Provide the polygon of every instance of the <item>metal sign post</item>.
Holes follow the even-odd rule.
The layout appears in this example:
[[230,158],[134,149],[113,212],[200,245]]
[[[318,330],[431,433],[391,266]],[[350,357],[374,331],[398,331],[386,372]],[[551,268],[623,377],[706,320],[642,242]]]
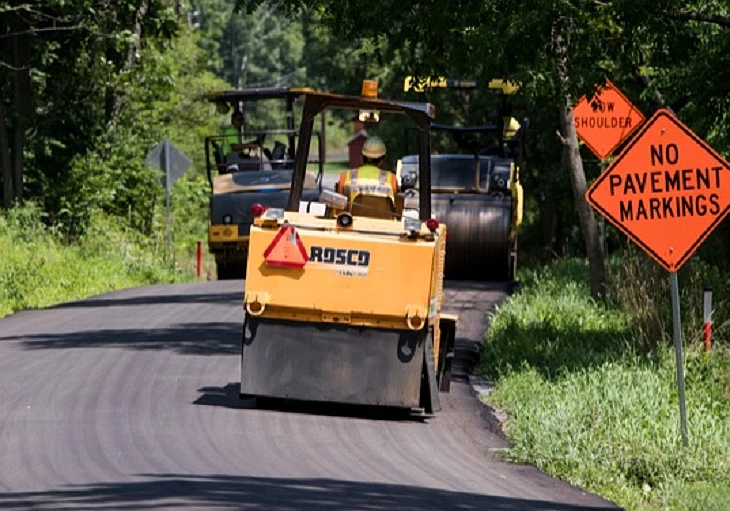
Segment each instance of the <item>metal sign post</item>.
[[682,443],[687,446],[688,435],[682,354],[679,290],[677,272],[716,227],[730,212],[730,164],[666,109],[658,109],[586,193],[586,201],[669,272],[673,322],[673,333],[676,356],[677,383],[680,405],[680,420]]
[[171,187],[190,167],[193,163],[169,140],[164,138],[148,155],[145,160],[146,164],[155,169],[162,171],[164,175],[162,179],[165,188],[166,222],[166,236],[167,258],[170,262],[172,251],[171,214]]
[[677,382],[680,412],[680,421],[682,441],[685,448],[688,444],[688,432],[685,393],[685,384],[681,334],[681,323],[678,278],[676,272],[670,272],[670,289],[672,306],[673,328],[673,334],[675,350]]
[[165,176],[166,207],[166,236],[167,258],[170,262],[172,253],[171,244],[170,209],[170,184],[169,145],[169,141],[164,139],[162,148],[163,156],[163,169]]
[[712,292],[711,288],[705,288],[703,295],[703,313],[704,311],[703,320],[704,318],[703,327],[703,337],[706,351],[709,352],[711,349],[712,316]]

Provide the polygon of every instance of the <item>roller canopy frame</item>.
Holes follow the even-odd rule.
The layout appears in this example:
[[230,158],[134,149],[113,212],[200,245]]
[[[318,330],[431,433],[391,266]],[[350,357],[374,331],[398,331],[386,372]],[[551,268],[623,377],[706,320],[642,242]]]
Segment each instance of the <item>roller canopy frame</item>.
[[[305,93],[314,90],[309,88],[289,87],[254,87],[231,90],[214,91],[202,95],[201,98],[215,104],[232,104],[238,111],[239,104],[251,101],[260,101],[274,99],[286,99],[286,124],[287,130],[294,131],[293,107],[293,103]],[[294,160],[294,135],[289,137],[289,158]]]
[[263,87],[259,88],[246,88],[234,90],[215,91],[204,94],[202,98],[213,103],[232,103],[240,101],[255,101],[271,99],[286,99],[284,98],[296,99],[306,92],[312,90],[308,88],[272,87]]
[[287,210],[291,212],[298,211],[306,170],[306,163],[315,116],[327,108],[354,110],[374,110],[389,113],[405,114],[415,123],[419,132],[419,219],[425,221],[431,218],[431,200],[430,157],[431,149],[430,136],[432,121],[435,116],[435,107],[429,103],[403,102],[317,92],[304,92],[304,104],[294,171],[292,176],[291,193]]

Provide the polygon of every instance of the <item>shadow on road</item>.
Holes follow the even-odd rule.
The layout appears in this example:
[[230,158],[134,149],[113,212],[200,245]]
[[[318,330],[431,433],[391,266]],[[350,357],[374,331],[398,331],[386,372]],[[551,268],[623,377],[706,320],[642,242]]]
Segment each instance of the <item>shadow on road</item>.
[[23,347],[30,350],[70,349],[77,348],[118,348],[130,350],[168,350],[187,355],[215,355],[240,353],[242,330],[242,322],[211,322],[209,323],[182,323],[172,325],[168,328],[150,329],[124,329],[82,330],[64,333],[46,333],[10,336],[0,335],[0,341],[20,341]]
[[300,414],[324,416],[331,416],[391,421],[424,422],[425,418],[418,416],[412,416],[408,410],[373,406],[326,403],[267,398],[239,397],[240,389],[240,383],[229,383],[224,387],[204,387],[197,390],[203,394],[192,403],[197,405],[216,406],[237,409],[254,409],[281,412],[291,414]]
[[467,290],[482,291],[502,291],[510,294],[520,287],[520,281],[483,281],[455,280],[444,278],[444,288],[450,290],[469,291]]
[[71,486],[52,491],[0,493],[0,506],[4,509],[102,509],[106,510],[155,509],[220,509],[297,511],[302,510],[332,510],[369,511],[378,510],[421,511],[453,509],[463,511],[589,511],[616,509],[610,503],[583,506],[507,497],[483,495],[393,484],[351,482],[328,479],[293,479],[214,475],[208,476],[141,474],[140,481]]
[[204,293],[154,294],[121,298],[113,296],[94,298],[61,304],[45,308],[46,310],[65,309],[75,308],[73,309],[117,307],[144,305],[183,304],[208,304],[241,305],[243,300],[243,285],[241,285],[241,291],[231,292]]

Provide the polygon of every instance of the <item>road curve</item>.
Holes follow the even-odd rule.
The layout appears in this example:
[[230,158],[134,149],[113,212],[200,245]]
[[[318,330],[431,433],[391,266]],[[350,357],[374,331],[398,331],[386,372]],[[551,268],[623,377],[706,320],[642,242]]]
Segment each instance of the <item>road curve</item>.
[[[106,510],[173,509],[320,510],[479,510],[574,511],[618,508],[529,468],[498,462],[488,449],[505,445],[491,430],[483,411],[458,373],[449,395],[442,394],[443,411],[424,423],[345,409],[331,414],[322,409],[292,407],[260,409],[238,399],[242,280],[147,287],[119,292],[43,310],[23,312],[0,320],[0,509],[102,509]],[[458,349],[462,373],[484,328],[484,311],[505,297],[505,286],[491,286],[449,283],[447,308],[461,312]]]

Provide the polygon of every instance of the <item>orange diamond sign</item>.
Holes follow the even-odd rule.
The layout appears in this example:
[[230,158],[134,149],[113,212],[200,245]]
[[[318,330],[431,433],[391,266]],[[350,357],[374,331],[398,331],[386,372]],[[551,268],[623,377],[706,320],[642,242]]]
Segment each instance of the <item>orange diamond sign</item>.
[[643,249],[669,272],[676,272],[730,211],[730,164],[668,111],[661,109],[656,112],[612,163],[599,177],[586,193],[586,200],[613,224]]
[[598,158],[602,160],[608,156],[628,137],[641,125],[645,118],[641,112],[636,108],[630,102],[612,82],[606,79],[606,86],[602,88],[589,100],[584,95],[579,101],[574,110],[575,127],[578,135]]

